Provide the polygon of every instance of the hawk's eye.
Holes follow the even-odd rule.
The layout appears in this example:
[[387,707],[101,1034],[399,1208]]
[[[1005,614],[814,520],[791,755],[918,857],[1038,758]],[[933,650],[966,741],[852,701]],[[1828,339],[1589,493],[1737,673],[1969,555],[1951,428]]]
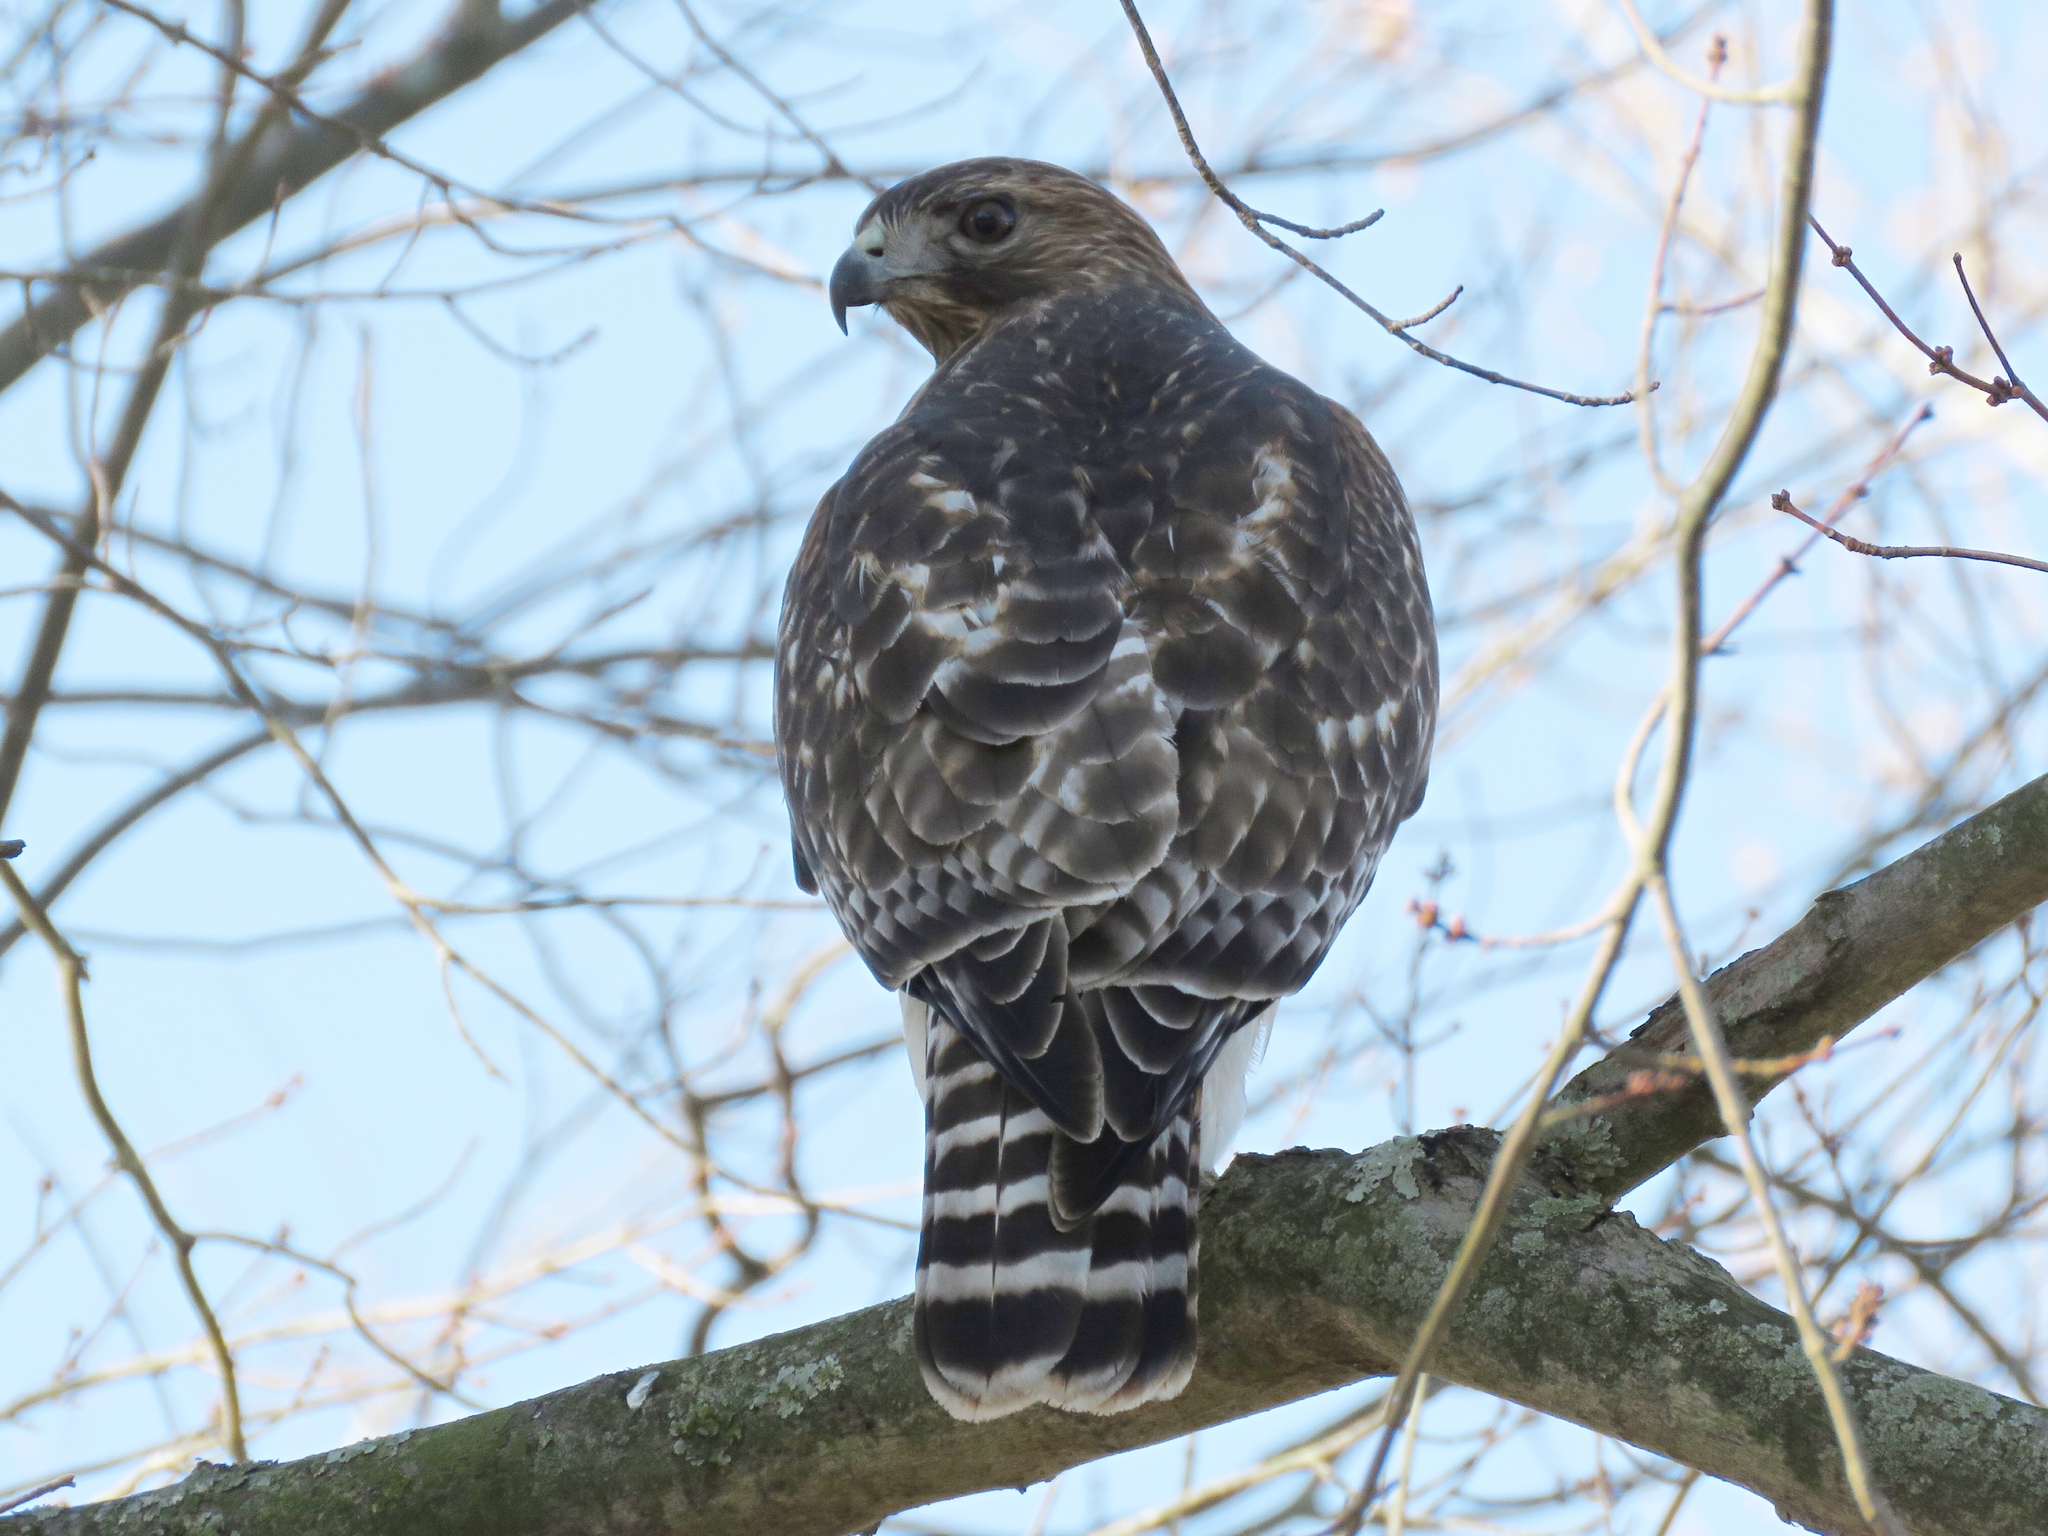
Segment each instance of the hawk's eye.
[[1016,223],[1016,213],[1007,203],[994,199],[987,199],[970,206],[962,215],[959,228],[969,239],[981,244],[990,245],[1000,242],[1012,232]]

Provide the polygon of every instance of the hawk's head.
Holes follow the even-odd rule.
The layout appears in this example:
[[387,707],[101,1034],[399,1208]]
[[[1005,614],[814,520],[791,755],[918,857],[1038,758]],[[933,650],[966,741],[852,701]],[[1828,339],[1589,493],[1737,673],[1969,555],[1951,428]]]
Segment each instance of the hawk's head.
[[830,283],[830,301],[843,330],[846,308],[878,303],[941,362],[960,349],[992,320],[1015,308],[1067,290],[1134,284],[1146,286],[1164,299],[1201,304],[1146,220],[1094,181],[1049,163],[1009,158],[981,158],[950,164],[908,179],[875,199],[858,220],[854,241],[835,266]]

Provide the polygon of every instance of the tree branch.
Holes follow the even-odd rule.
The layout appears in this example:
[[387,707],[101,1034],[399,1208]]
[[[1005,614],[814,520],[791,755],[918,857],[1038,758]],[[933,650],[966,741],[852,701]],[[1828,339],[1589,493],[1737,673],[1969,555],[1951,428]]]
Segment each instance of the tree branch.
[[[30,1512],[0,1524],[7,1536],[181,1536],[230,1528],[242,1535],[539,1536],[576,1532],[843,1536],[917,1503],[1042,1479],[1063,1468],[1393,1370],[1450,1265],[1498,1144],[1494,1133],[1466,1127],[1370,1148],[1240,1158],[1204,1197],[1202,1364],[1180,1399],[1105,1418],[1035,1410],[981,1426],[953,1421],[927,1397],[914,1359],[907,1299],[692,1360],[607,1376],[526,1403],[284,1464],[201,1469],[177,1487],[72,1510]],[[1793,1321],[1751,1296],[1715,1264],[1608,1211],[1608,1203],[1721,1131],[1711,1094],[1698,1084],[1664,1097],[1630,1100],[1557,1127],[1513,1201],[1506,1230],[1433,1365],[1431,1374],[1580,1423],[1760,1492],[1789,1517],[1825,1533],[1863,1533]],[[1848,1030],[2048,897],[2048,777],[2041,778],[1868,879],[1822,897],[1800,924],[1707,982],[1733,1051],[1747,1058],[1791,1055]],[[1861,1350],[1843,1366],[1882,1489],[1917,1536],[2031,1536],[2048,1527],[2048,1412]],[[1684,1044],[1687,1024],[1674,999],[1613,1055],[1573,1080],[1559,1102],[1587,1102]],[[1773,1082],[1746,1083],[1752,1102]]]
[[1790,515],[1850,551],[1872,557],[1888,559],[1932,557],[1970,560],[2001,564],[2048,573],[2048,563],[2009,553],[1952,546],[1909,546],[1872,544],[1847,534],[1799,509],[1785,490],[1772,495],[1771,504],[1774,509]]
[[[86,837],[34,894],[35,903],[46,911],[81,873],[116,839],[164,804],[272,739],[266,729],[239,737],[182,770],[169,775],[123,807]],[[0,957],[4,957],[28,931],[20,918],[0,928]]]
[[[1846,888],[1823,893],[1800,921],[1775,940],[1714,973],[1705,984],[1733,1055],[1744,1059],[1797,1058],[1826,1039],[1840,1039],[1882,1008],[2048,898],[2048,777],[2039,778],[1910,854]],[[1563,1110],[1615,1095],[1614,1106],[1559,1126],[1545,1137],[1545,1145],[1570,1159],[1579,1182],[1616,1201],[1691,1150],[1721,1135],[1720,1117],[1707,1084],[1695,1075],[1682,1090],[1648,1097],[1626,1093],[1633,1073],[1669,1070],[1669,1056],[1688,1048],[1689,1028],[1676,996],[1658,1007],[1620,1048],[1574,1077],[1552,1102]],[[1744,1086],[1753,1105],[1790,1074],[1752,1076]]]
[[247,1461],[247,1452],[235,1361],[231,1348],[193,1265],[192,1252],[197,1240],[171,1214],[150,1172],[104,1098],[93,1062],[82,994],[87,964],[53,924],[9,863],[0,861],[0,884],[19,910],[22,920],[47,947],[56,966],[75,1072],[91,1114],[114,1154],[114,1161],[135,1185],[157,1229],[170,1248],[183,1288],[207,1338],[222,1385],[220,1437],[223,1448],[237,1462]]
[[1333,239],[1363,230],[1380,220],[1383,209],[1338,227],[1312,228],[1251,207],[1229,189],[1215,172],[1199,146],[1147,28],[1133,0],[1120,0],[1130,28],[1168,109],[1185,154],[1207,188],[1258,239],[1297,264],[1414,351],[1438,363],[1486,381],[1576,405],[1593,407],[1626,404],[1638,398],[1634,391],[1610,396],[1580,395],[1513,378],[1445,354],[1409,334],[1409,330],[1448,307],[1450,300],[1411,320],[1396,322],[1306,255],[1275,236],[1268,226],[1277,226],[1310,239]]
[[1954,254],[1953,263],[1967,300],[1992,350],[2007,373],[1986,381],[1955,365],[1953,347],[1929,345],[1901,318],[1854,261],[1852,247],[1837,244],[1810,214],[1809,224],[1829,248],[1833,265],[1846,269],[1895,329],[1929,360],[1929,373],[1951,378],[1983,394],[1992,408],[2018,398],[2044,420],[2048,420],[2048,404],[2019,380],[1968,282],[1960,253]]
[[[459,5],[447,24],[419,54],[381,74],[353,101],[321,121],[301,121],[269,131],[231,186],[223,189],[209,227],[214,243],[250,224],[362,149],[366,138],[378,138],[503,62],[583,8],[590,0],[545,0],[524,16],[501,21],[486,7]],[[41,358],[61,348],[82,325],[166,266],[195,208],[186,204],[82,257],[74,266],[95,275],[90,280],[65,281],[0,333],[0,392],[8,389]]]

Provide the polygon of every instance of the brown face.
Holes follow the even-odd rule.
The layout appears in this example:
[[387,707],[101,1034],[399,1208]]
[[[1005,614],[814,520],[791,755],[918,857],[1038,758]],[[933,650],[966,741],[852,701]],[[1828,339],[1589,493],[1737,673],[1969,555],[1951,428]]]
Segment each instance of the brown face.
[[1044,162],[991,158],[958,162],[910,179],[877,198],[858,220],[854,241],[833,269],[829,296],[842,329],[846,308],[878,303],[941,362],[965,345],[996,316],[1068,289],[1140,282],[1199,303],[1148,224],[1113,195],[1084,177]]

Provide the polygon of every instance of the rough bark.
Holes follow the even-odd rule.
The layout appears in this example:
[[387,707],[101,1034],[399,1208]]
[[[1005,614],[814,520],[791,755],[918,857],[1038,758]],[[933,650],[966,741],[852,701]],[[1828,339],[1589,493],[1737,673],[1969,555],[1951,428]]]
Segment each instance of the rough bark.
[[[952,1421],[923,1393],[903,1300],[694,1360],[665,1363],[636,1408],[628,1400],[643,1371],[628,1371],[444,1426],[382,1438],[292,1463],[203,1470],[174,1488],[74,1510],[28,1513],[0,1526],[10,1536],[182,1536],[186,1533],[552,1536],[556,1533],[839,1536],[921,1502],[1044,1478],[1062,1468],[1391,1370],[1442,1279],[1491,1161],[1494,1133],[1467,1127],[1369,1148],[1240,1158],[1204,1197],[1202,1366],[1180,1400],[1105,1419],[1035,1410],[983,1426]],[[1748,1294],[1714,1263],[1610,1210],[1611,1200],[1719,1131],[1683,1094],[1632,1101],[1562,1127],[1516,1195],[1507,1225],[1432,1372],[1662,1453],[1768,1497],[1785,1515],[1819,1532],[1861,1534],[1826,1414],[1790,1319]],[[1860,883],[1826,896],[1785,936],[1716,974],[1712,991],[1738,1052],[1778,1055],[1845,1033],[1909,987],[2048,898],[2048,777]],[[1845,1367],[1878,1481],[1915,1536],[2037,1536],[2048,1527],[2048,1412],[1864,1350]],[[1615,1090],[1666,1040],[1668,1004],[1621,1051],[1582,1074],[1560,1096],[1578,1102]]]
[[[379,137],[468,84],[553,29],[592,0],[545,0],[521,17],[500,21],[496,5],[460,4],[444,30],[414,58],[381,74],[353,101],[329,115],[333,124],[299,118],[268,133],[242,177],[225,194],[209,224],[216,242],[260,218]],[[63,346],[84,323],[162,272],[192,211],[189,203],[110,241],[73,263],[74,279],[63,281],[0,333],[0,392],[9,388],[39,360]]]

